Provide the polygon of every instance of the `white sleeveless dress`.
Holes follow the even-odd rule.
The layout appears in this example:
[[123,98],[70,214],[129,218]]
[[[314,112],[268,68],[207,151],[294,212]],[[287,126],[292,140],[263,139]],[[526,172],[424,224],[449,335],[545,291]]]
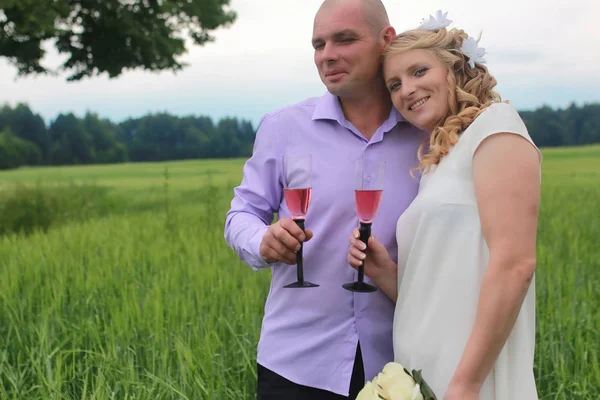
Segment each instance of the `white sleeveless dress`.
[[[441,400],[446,392],[450,380],[457,366],[474,324],[481,284],[489,259],[489,251],[483,236],[476,199],[472,171],[472,157],[482,140],[495,133],[507,132],[523,136],[535,146],[515,108],[505,103],[496,103],[487,108],[462,134],[458,142],[434,169],[422,177],[417,197],[399,219],[397,225],[399,289],[394,318],[394,359],[410,370],[422,368],[424,377]],[[479,400],[538,400],[533,371],[535,336],[535,279],[527,294],[515,325],[490,374],[482,386]]]

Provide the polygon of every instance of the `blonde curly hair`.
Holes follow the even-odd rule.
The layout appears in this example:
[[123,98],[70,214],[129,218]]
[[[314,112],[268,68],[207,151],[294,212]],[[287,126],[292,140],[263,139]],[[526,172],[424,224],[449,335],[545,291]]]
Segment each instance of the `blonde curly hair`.
[[[460,135],[490,104],[501,101],[500,95],[492,89],[497,85],[496,79],[490,74],[485,66],[479,63],[475,63],[475,68],[471,68],[468,64],[468,58],[460,51],[463,41],[469,37],[463,30],[455,29],[447,30],[443,28],[437,31],[426,30],[420,28],[401,33],[387,46],[383,54],[384,62],[386,56],[413,49],[422,49],[429,50],[445,64],[448,70],[447,76],[449,87],[449,93],[448,100],[449,110],[447,114],[433,130],[428,140],[420,146],[418,152],[419,166],[415,169],[425,173],[434,165],[438,164],[458,140]],[[423,150],[428,146],[427,152]]]

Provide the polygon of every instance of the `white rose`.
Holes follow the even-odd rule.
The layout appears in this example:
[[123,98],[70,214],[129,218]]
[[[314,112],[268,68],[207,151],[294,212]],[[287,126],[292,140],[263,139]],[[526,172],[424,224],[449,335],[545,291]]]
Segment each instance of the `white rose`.
[[420,387],[410,375],[406,374],[402,365],[398,363],[387,363],[382,372],[375,377],[372,382],[367,382],[359,394],[356,400],[373,400],[377,399],[394,400],[424,400],[420,391]]
[[377,400],[378,398],[377,391],[376,393],[375,387],[371,381],[367,381],[367,382],[363,388],[359,393],[356,399],[357,400]]
[[416,384],[413,392],[411,400],[424,400],[424,398],[421,392],[421,389],[419,384]]
[[392,396],[392,400],[396,400],[409,399],[412,395],[415,386],[415,382],[410,376],[406,374],[402,365],[398,363],[387,363],[383,370],[379,375],[378,383]]

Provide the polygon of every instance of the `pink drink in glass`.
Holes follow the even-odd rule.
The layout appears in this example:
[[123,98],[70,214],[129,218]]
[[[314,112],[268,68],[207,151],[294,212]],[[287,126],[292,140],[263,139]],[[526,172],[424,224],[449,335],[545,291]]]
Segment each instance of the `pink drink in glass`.
[[284,189],[284,194],[287,206],[293,219],[304,219],[308,210],[311,198],[311,194],[312,192],[311,188],[296,188],[294,189]]
[[361,222],[366,223],[371,223],[376,214],[381,200],[382,194],[382,190],[356,190],[355,192],[357,213],[359,217]]

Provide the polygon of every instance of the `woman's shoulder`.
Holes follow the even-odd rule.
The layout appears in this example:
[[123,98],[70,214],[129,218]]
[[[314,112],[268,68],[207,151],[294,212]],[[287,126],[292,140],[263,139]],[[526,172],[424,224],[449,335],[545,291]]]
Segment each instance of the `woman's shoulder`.
[[498,124],[502,125],[503,123],[510,122],[519,124],[519,128],[526,128],[523,121],[518,112],[512,105],[506,102],[495,102],[486,107],[477,117],[473,122],[472,125],[476,124],[479,125]]
[[528,132],[526,125],[516,109],[510,103],[498,102],[490,105],[483,111],[479,115],[463,133],[460,137],[465,141],[472,155],[484,139],[492,135],[500,133],[512,133],[523,137],[534,144]]

